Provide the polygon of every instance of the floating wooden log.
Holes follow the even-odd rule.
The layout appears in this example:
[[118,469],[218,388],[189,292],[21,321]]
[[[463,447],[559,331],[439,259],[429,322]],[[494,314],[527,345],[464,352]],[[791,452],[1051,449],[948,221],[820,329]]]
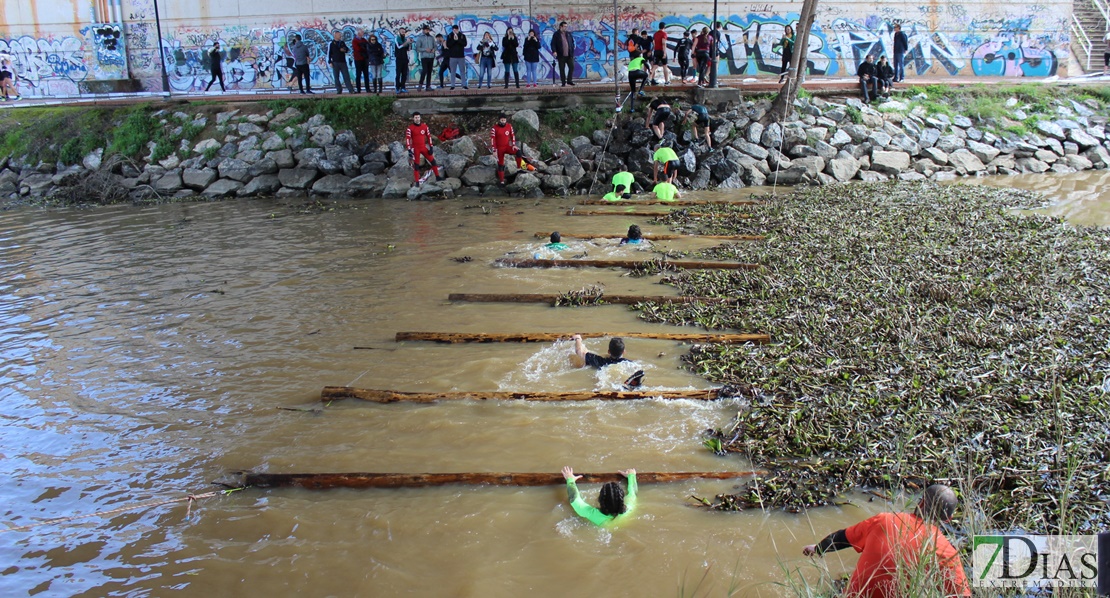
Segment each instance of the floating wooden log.
[[507,400],[547,402],[601,400],[639,400],[652,398],[702,400],[710,401],[722,398],[718,389],[668,391],[592,391],[544,392],[479,391],[475,392],[457,391],[427,392],[410,392],[335,386],[325,386],[321,392],[321,402],[352,398],[370,402],[383,403],[409,402],[422,403],[429,403],[447,400]]
[[[543,332],[521,333],[468,333],[446,332],[397,332],[395,341],[429,341],[443,343],[477,343],[514,342],[518,343],[537,342],[550,342],[569,339],[576,333],[551,333]],[[626,338],[669,340],[692,342],[732,344],[737,343],[768,343],[770,339],[767,334],[704,333],[602,332],[580,333],[583,338],[621,337]]]
[[[674,296],[609,295],[604,293],[600,298],[602,304],[619,305],[632,305],[644,302],[648,303],[681,304],[693,303],[706,304],[734,303],[742,300],[738,298],[724,297]],[[473,293],[453,293],[448,296],[449,301],[483,302],[536,303],[554,303],[562,295],[556,294],[515,294]]]
[[[239,487],[271,488],[296,487],[313,490],[344,488],[362,489],[371,488],[403,488],[457,485],[485,485],[531,487],[562,485],[566,483],[561,473],[378,473],[361,472],[341,473],[260,473],[239,471],[231,473],[238,479]],[[764,471],[697,471],[691,472],[636,472],[637,484],[667,483],[703,479],[727,480],[766,475]],[[625,477],[618,473],[581,473],[582,478],[577,483],[599,483],[624,481]]]
[[673,200],[669,201],[663,200],[623,200],[615,202],[602,199],[585,199],[577,202],[578,205],[607,205],[616,207],[621,206],[654,205],[690,206],[709,205],[761,205],[763,202],[755,200],[739,200],[735,201],[725,200]]
[[[655,262],[648,260],[593,260],[501,258],[494,261],[497,265],[521,268],[544,268],[565,267],[580,268],[595,267],[599,268],[612,267],[627,268],[631,269],[649,266]],[[758,264],[732,262],[714,262],[667,260],[659,263],[682,269],[709,269],[752,270],[760,268]]]
[[[763,235],[686,235],[656,234],[644,234],[643,239],[650,240],[706,239],[717,240],[733,240],[758,241],[766,239]],[[628,235],[622,234],[577,234],[561,233],[562,238],[595,239],[620,239]],[[534,237],[541,238],[549,238],[552,233],[537,232]]]
[[[670,214],[670,211],[592,211],[588,210],[582,211],[571,209],[565,213],[569,216],[623,216],[646,217],[664,217]],[[714,217],[723,215],[725,214],[695,213],[688,213],[688,217]],[[743,219],[752,218],[751,214],[727,214],[730,216]]]

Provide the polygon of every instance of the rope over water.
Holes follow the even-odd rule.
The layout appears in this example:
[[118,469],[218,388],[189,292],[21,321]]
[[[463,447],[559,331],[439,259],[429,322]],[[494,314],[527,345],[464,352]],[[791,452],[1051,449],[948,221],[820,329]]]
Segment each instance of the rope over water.
[[246,486],[198,494],[191,494],[178,498],[156,501],[85,514],[65,517],[54,518],[20,526],[10,526],[6,528],[0,528],[0,533],[11,532],[27,531],[40,526],[50,525],[95,517],[101,517],[134,510],[147,509],[174,503],[187,502],[186,521],[190,518],[192,505],[196,500],[210,498],[219,495],[228,495],[237,491],[246,489]]

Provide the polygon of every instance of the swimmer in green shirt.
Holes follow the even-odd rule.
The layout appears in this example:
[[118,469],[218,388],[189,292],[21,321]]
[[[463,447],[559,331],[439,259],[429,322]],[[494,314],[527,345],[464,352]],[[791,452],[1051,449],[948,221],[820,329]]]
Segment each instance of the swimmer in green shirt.
[[632,512],[636,505],[638,485],[636,479],[636,472],[633,468],[618,472],[627,478],[628,486],[627,496],[618,483],[614,482],[608,482],[602,486],[599,496],[599,509],[583,501],[574,482],[583,476],[575,476],[571,467],[566,466],[561,470],[567,483],[568,498],[573,509],[580,516],[599,526],[605,526]]
[[618,186],[624,187],[627,190],[626,193],[630,193],[632,189],[632,186],[635,181],[635,176],[630,172],[622,171],[614,174],[612,178],[612,182],[615,192]]
[[672,148],[664,146],[656,150],[653,156],[653,182],[658,183],[658,177],[659,165],[663,163],[663,169],[664,175],[669,183],[673,184],[677,178],[679,165],[679,160],[678,156]]
[[668,182],[664,181],[664,182],[659,183],[654,187],[653,192],[659,200],[666,201],[672,201],[681,196],[676,186]]
[[544,246],[545,248],[557,251],[569,249],[567,245],[561,242],[561,237],[560,233],[556,231],[551,233],[550,238],[550,242]]
[[623,199],[628,199],[632,196],[627,192],[627,188],[623,185],[617,185],[614,191],[603,196],[603,200],[613,202],[619,201]]

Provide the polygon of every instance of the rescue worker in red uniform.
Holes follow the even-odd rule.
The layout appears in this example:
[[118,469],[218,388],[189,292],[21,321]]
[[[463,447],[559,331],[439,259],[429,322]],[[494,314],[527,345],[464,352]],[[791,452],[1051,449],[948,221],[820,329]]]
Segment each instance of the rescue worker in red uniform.
[[515,132],[511,124],[509,124],[507,115],[502,113],[491,130],[490,151],[496,155],[498,164],[497,169],[499,184],[505,184],[505,172],[504,161],[507,154],[515,155],[518,168],[523,170],[534,171],[535,167],[527,163],[520,149],[516,143]]
[[433,140],[427,124],[423,123],[420,112],[413,112],[412,123],[406,128],[405,137],[405,143],[414,172],[414,182],[418,184],[422,183],[420,172],[421,158],[427,163],[438,178],[440,178],[440,171],[432,154]]

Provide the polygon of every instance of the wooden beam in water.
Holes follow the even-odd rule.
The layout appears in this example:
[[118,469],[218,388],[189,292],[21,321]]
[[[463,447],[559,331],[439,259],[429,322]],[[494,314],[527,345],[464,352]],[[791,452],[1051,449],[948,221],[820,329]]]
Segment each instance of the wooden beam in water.
[[[359,472],[335,473],[260,473],[239,471],[231,473],[239,480],[240,487],[270,488],[297,487],[312,490],[320,490],[340,488],[362,489],[375,488],[404,488],[458,485],[482,485],[532,487],[562,485],[566,483],[561,473],[485,473],[481,472],[453,473],[381,473]],[[765,471],[703,471],[699,472],[636,472],[636,479],[638,484],[666,483],[702,479],[727,480],[766,475]],[[622,482],[625,477],[618,473],[581,473],[580,483]]]
[[[757,241],[765,240],[765,236],[761,235],[685,235],[663,234],[644,234],[642,239],[649,240],[668,240],[691,239],[730,240]],[[628,236],[624,234],[580,234],[560,233],[562,237],[567,238],[590,239],[620,239]],[[534,234],[536,238],[550,238],[551,232],[538,232]]]
[[[592,211],[588,210],[582,211],[571,209],[565,213],[569,216],[623,216],[646,217],[663,217],[669,215],[671,211]],[[687,216],[696,218],[701,217],[714,217],[727,215],[732,217],[744,219],[751,218],[751,214],[722,214],[700,213],[689,213]]]
[[599,400],[639,400],[652,398],[702,400],[708,401],[722,398],[718,389],[670,391],[593,391],[541,392],[481,391],[474,392],[458,391],[426,392],[410,392],[335,386],[325,386],[321,392],[321,402],[352,398],[370,402],[383,403],[411,402],[418,403],[430,403],[448,400],[459,400],[492,401],[505,400],[548,402]]
[[614,202],[602,199],[585,199],[577,202],[578,205],[604,205],[615,206],[660,205],[689,206],[712,205],[761,205],[763,202],[755,200],[739,200],[735,201],[723,200],[673,200],[669,201],[663,200],[623,200]]
[[[647,260],[586,260],[564,259],[535,259],[501,258],[495,260],[495,264],[508,267],[529,268],[542,268],[565,267],[579,268],[596,267],[600,268],[615,267],[632,269],[648,266],[654,262]],[[707,269],[754,270],[760,268],[758,264],[731,262],[714,262],[666,260],[665,264],[681,269]]]
[[[601,297],[601,304],[618,305],[632,305],[643,302],[672,304],[676,303],[685,304],[690,303],[713,304],[738,302],[742,299],[729,297],[669,296],[613,295],[604,294]],[[482,293],[453,293],[448,296],[449,301],[482,302],[539,303],[554,303],[562,295],[554,294],[504,294]]]
[[[398,332],[395,337],[395,341],[429,341],[443,343],[476,343],[513,342],[518,343],[541,342],[552,342],[569,339],[576,333],[553,333],[543,332],[521,333],[465,333],[443,332]],[[767,343],[771,341],[767,334],[715,333],[592,332],[594,333],[579,333],[584,338],[607,338],[614,337],[665,340],[689,342],[733,344],[738,343]]]

